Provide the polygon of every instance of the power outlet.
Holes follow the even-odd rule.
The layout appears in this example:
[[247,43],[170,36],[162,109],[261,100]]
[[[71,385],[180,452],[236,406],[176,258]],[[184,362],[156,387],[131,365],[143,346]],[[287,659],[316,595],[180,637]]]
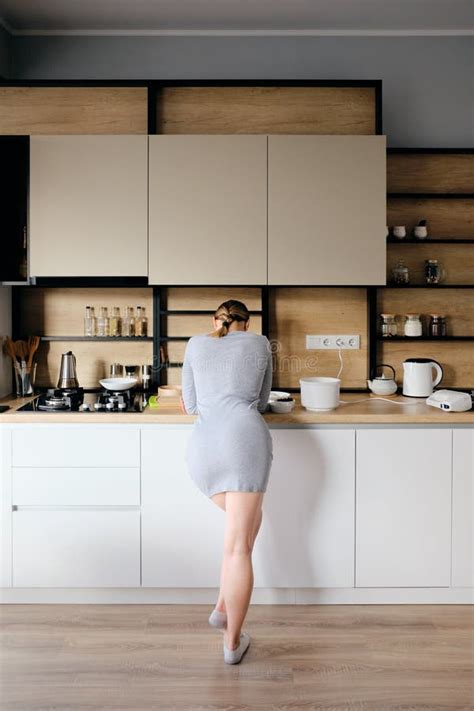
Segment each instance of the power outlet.
[[319,349],[323,350],[336,349],[350,349],[352,350],[360,348],[360,335],[306,335],[306,349]]

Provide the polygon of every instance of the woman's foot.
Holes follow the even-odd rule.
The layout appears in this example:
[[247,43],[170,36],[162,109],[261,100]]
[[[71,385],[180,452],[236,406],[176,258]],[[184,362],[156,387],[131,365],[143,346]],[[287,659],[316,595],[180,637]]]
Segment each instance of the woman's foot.
[[240,662],[244,654],[247,650],[250,644],[250,638],[248,634],[244,632],[241,632],[240,637],[240,642],[238,646],[234,649],[229,649],[226,645],[225,638],[223,646],[224,654],[224,659],[225,663],[230,664],[236,664]]
[[227,626],[227,617],[226,612],[219,611],[216,607],[211,613],[208,620],[210,625],[216,628],[221,629],[225,629]]

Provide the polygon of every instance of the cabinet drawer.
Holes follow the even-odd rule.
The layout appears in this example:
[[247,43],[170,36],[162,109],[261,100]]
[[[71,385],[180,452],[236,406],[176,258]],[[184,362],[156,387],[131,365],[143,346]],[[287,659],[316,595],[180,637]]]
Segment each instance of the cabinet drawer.
[[140,467],[140,434],[138,429],[130,427],[85,426],[79,427],[56,426],[52,425],[46,427],[34,426],[14,430],[12,434],[12,466],[17,467]]
[[21,510],[13,512],[13,587],[140,587],[140,510]]
[[63,506],[104,505],[140,505],[140,468],[109,467],[105,468],[86,467],[54,467],[50,468],[14,467],[12,471],[12,505],[56,505]]

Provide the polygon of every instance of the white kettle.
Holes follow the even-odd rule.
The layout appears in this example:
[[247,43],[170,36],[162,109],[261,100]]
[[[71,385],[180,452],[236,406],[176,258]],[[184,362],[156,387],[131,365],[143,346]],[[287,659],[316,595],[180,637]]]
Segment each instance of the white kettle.
[[[433,388],[441,382],[443,375],[443,369],[439,363],[428,358],[409,358],[404,361],[403,366],[404,375],[403,376],[403,395],[414,397],[429,397],[433,392]],[[433,379],[433,370],[436,370],[436,375]]]

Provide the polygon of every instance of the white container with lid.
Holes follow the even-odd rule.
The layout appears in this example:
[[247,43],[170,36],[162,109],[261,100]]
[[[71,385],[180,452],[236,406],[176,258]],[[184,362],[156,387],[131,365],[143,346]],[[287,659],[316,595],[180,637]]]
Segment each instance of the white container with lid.
[[340,403],[340,387],[341,381],[339,378],[327,377],[306,377],[300,379],[301,395],[301,402],[302,406],[311,411],[322,412],[331,410],[337,408]]

